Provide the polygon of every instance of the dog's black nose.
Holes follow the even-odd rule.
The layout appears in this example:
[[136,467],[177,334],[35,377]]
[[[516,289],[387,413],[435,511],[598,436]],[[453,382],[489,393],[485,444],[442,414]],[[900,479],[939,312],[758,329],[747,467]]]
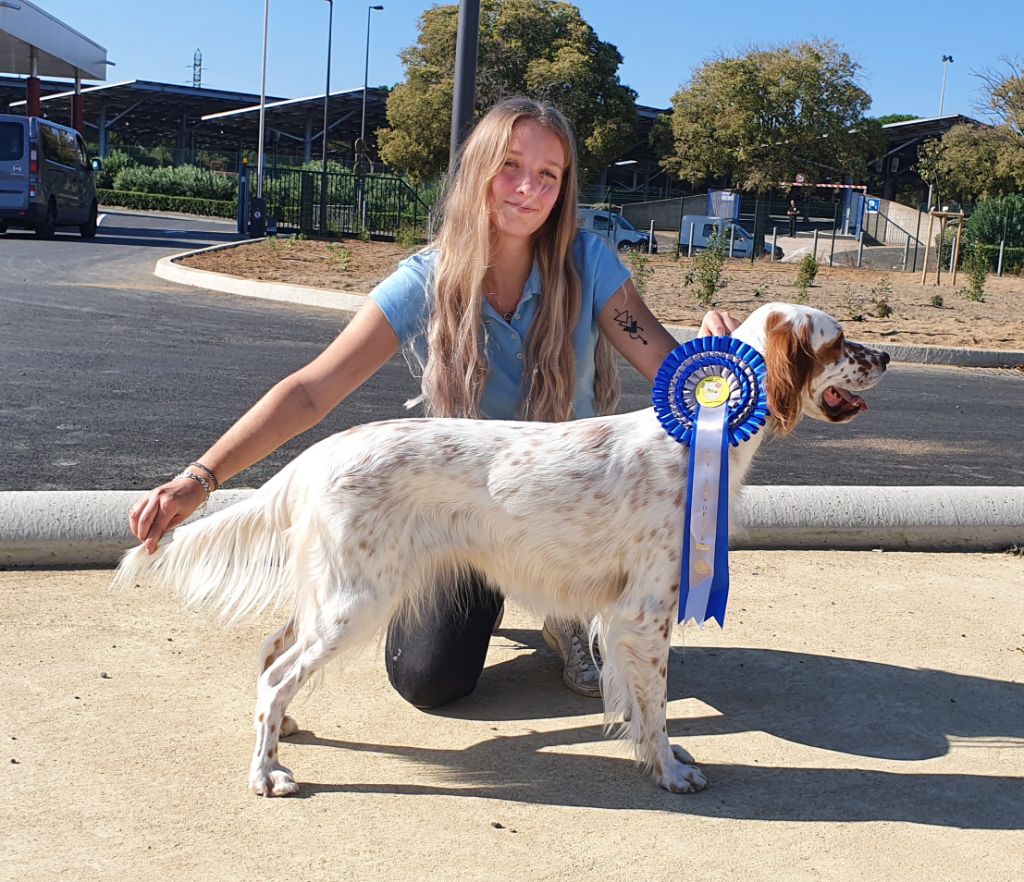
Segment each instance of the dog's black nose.
[[890,361],[890,356],[887,352],[883,351],[880,354],[880,361],[883,367],[887,366]]

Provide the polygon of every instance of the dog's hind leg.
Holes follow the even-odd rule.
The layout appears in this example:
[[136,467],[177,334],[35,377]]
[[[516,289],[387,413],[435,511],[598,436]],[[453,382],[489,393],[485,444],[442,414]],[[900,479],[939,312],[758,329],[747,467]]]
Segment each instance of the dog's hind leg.
[[660,608],[656,615],[646,612],[630,617],[610,620],[606,632],[604,680],[610,712],[622,712],[628,716],[624,725],[634,745],[638,760],[651,770],[656,781],[663,788],[678,793],[693,792],[706,789],[707,781],[689,753],[680,747],[670,744],[666,729],[667,663],[674,608],[666,616]]
[[299,608],[294,618],[295,642],[280,654],[258,678],[255,717],[256,739],[249,776],[249,784],[254,793],[265,796],[282,796],[296,793],[298,788],[291,771],[279,763],[278,752],[279,740],[287,706],[309,677],[340,653],[352,650],[382,628],[393,612],[396,599],[390,598],[384,603],[371,585],[358,589],[347,585],[323,591],[325,600],[304,612]]
[[[289,618],[286,624],[273,633],[264,641],[260,649],[259,658],[257,667],[258,675],[267,670],[295,641],[295,625],[294,618]],[[282,719],[280,729],[280,737],[285,738],[298,731],[298,725],[293,717],[286,715]]]
[[255,794],[265,796],[281,796],[293,794],[299,790],[291,771],[278,762],[278,744],[286,709],[290,701],[311,675],[329,661],[339,650],[335,642],[327,643],[317,632],[300,632],[295,642],[274,661],[259,678],[255,718],[256,741],[249,774],[249,785]]

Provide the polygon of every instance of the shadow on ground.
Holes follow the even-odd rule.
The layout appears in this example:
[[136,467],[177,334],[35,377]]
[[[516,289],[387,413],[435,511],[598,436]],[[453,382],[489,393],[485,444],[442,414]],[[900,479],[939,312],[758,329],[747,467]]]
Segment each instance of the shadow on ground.
[[[664,810],[713,817],[794,821],[899,821],[960,828],[1024,829],[1024,780],[1011,776],[882,772],[856,769],[767,767],[758,765],[702,765],[713,787],[700,795],[677,796],[660,791],[628,760],[560,754],[551,750],[603,739],[601,727],[592,725],[485,740],[463,750],[439,750],[333,740],[302,731],[289,740],[295,743],[383,753],[434,766],[450,774],[453,786],[303,783],[303,796],[339,791],[461,795],[555,805]],[[672,656],[669,699],[696,698],[719,711],[717,715],[668,722],[672,738],[761,731],[789,741],[857,757],[917,762],[946,755],[952,738],[985,738],[989,743],[1024,738],[1024,688],[1019,684],[842,658],[758,649],[692,649]],[[476,693],[438,715],[485,721],[518,720],[593,714],[598,708],[594,701],[576,697],[560,686],[551,656],[535,652],[539,638],[535,631],[503,631],[501,635],[521,644],[523,651],[510,661],[488,668]]]

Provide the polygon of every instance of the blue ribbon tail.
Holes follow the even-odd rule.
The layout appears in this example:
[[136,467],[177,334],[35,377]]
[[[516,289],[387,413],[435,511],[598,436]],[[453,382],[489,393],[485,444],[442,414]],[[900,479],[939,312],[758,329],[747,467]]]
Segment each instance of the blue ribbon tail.
[[691,501],[693,497],[693,482],[696,469],[695,464],[696,444],[691,442],[689,448],[685,512],[680,581],[680,593],[678,603],[677,621],[681,624],[684,620],[689,590],[690,555],[691,515]]
[[725,614],[729,588],[729,566],[728,562],[729,542],[729,455],[730,443],[726,433],[723,437],[723,444],[721,464],[721,479],[719,485],[718,515],[716,529],[716,539],[714,566],[714,576],[709,597],[707,611],[708,618],[714,618],[720,627],[724,627]]

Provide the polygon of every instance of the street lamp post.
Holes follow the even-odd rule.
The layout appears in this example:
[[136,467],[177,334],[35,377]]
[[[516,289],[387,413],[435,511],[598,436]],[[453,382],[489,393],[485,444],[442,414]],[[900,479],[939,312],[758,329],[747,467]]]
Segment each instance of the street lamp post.
[[360,133],[360,138],[357,145],[356,158],[358,177],[358,216],[361,231],[366,231],[366,205],[365,190],[366,158],[366,121],[370,35],[370,24],[372,11],[380,11],[384,9],[383,5],[368,5],[367,12],[366,38],[364,62],[364,82],[362,98],[362,111]]
[[[939,117],[943,116],[944,104],[944,95],[946,86],[948,67],[954,60],[952,56],[943,54],[941,59],[944,67],[942,85],[940,93],[939,113]],[[928,192],[928,211],[931,211],[932,202],[934,190],[934,184],[930,182]]]
[[263,48],[261,94],[258,129],[257,184],[257,198],[262,198],[263,192],[265,119],[267,56],[270,0],[265,0],[263,36]]
[[366,125],[367,93],[368,87],[368,67],[370,36],[370,18],[373,10],[381,11],[384,9],[383,5],[369,5],[367,11],[366,43],[365,50],[364,77],[364,84],[362,100],[362,111],[360,135],[360,139],[363,143],[363,148],[365,152]]
[[940,118],[943,114],[944,102],[944,96],[946,85],[948,67],[954,60],[951,55],[942,55],[942,60],[944,67],[942,86],[940,94],[939,114]]
[[328,127],[328,110],[330,91],[331,48],[333,24],[333,0],[326,0],[329,5],[329,18],[326,69],[326,78],[323,113],[321,194],[319,227],[321,236],[327,233],[327,179]]

